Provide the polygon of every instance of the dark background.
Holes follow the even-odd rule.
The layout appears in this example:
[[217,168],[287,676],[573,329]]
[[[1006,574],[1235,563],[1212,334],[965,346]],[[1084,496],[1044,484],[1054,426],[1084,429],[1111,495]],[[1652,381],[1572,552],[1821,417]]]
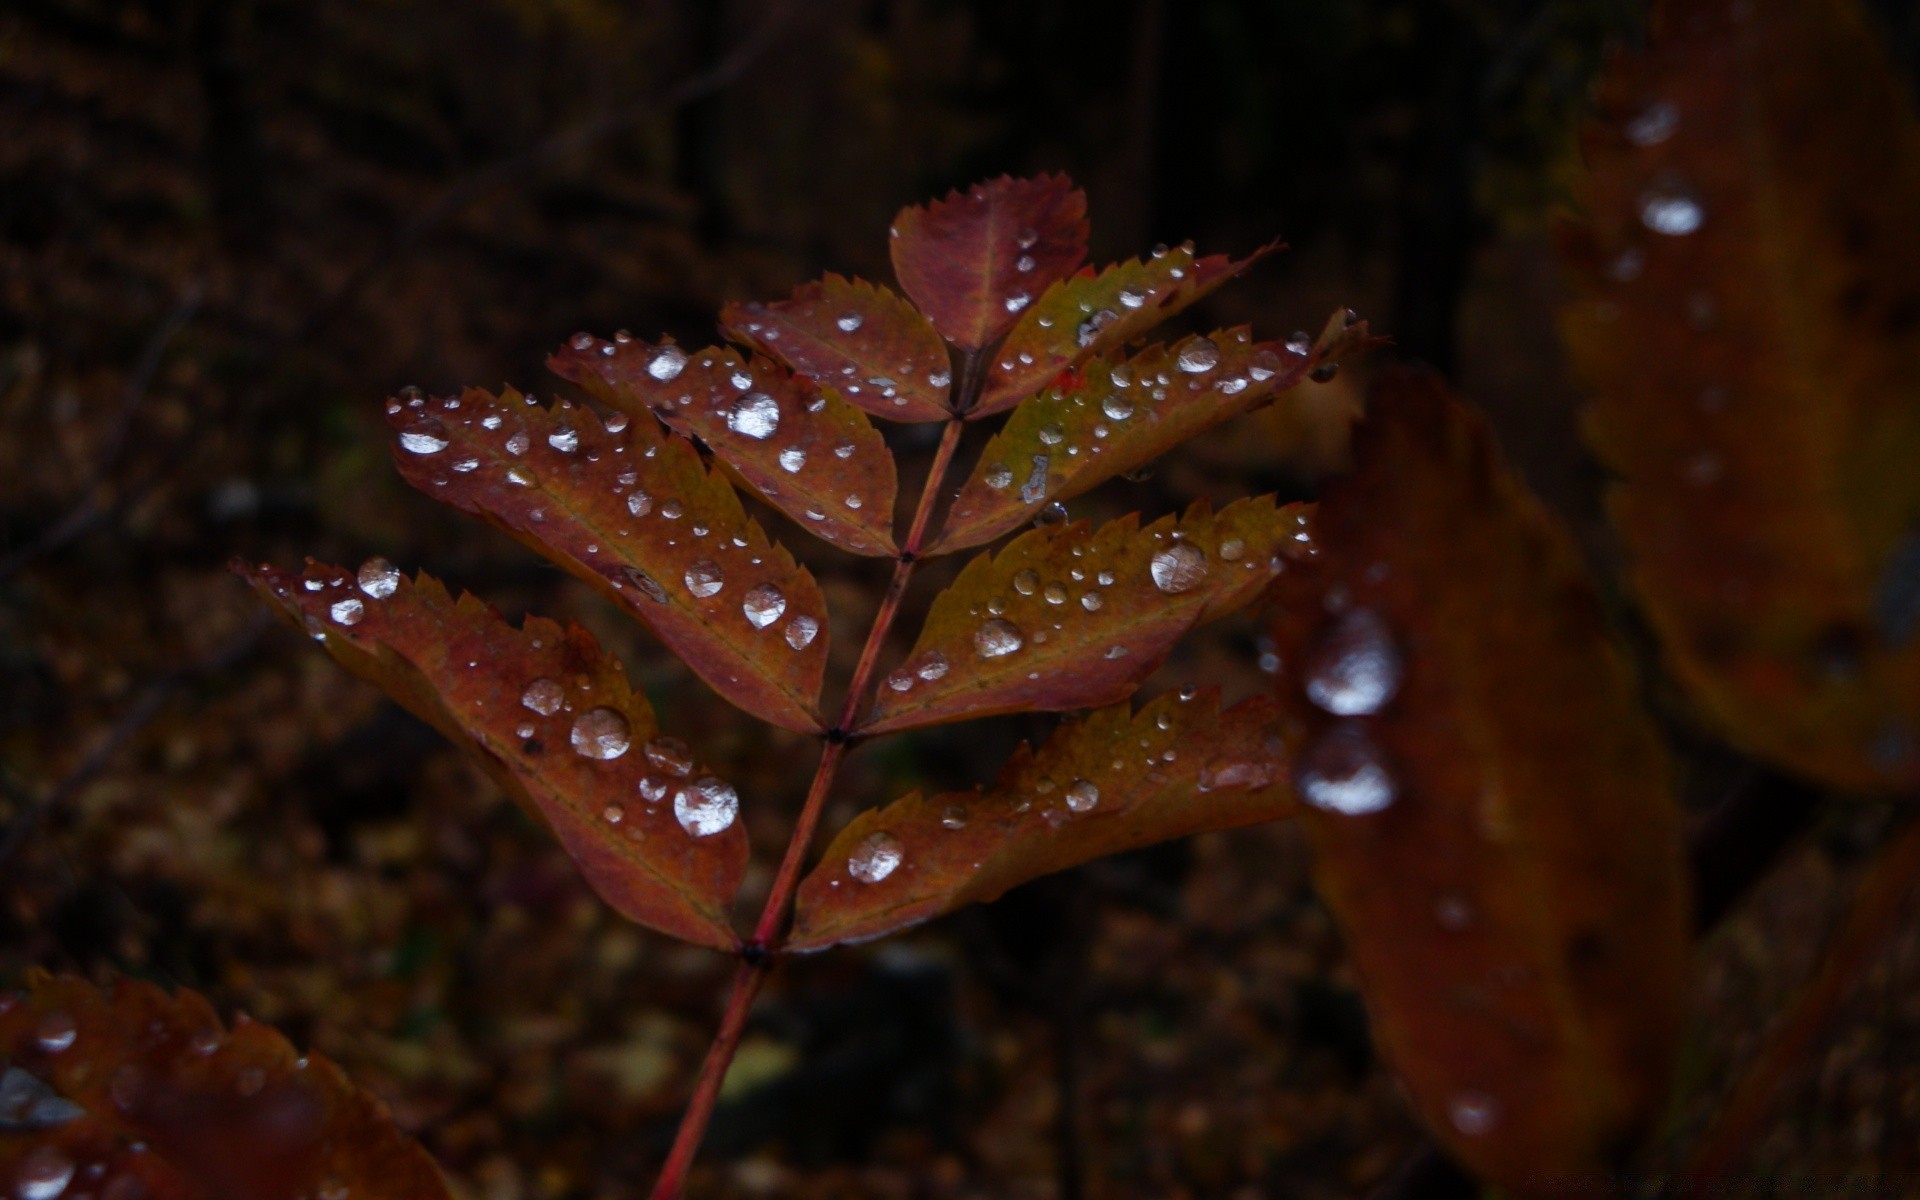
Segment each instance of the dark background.
[[[741,726],[656,647],[544,564],[393,479],[377,401],[403,385],[550,388],[541,359],[576,328],[709,342],[719,302],[776,296],[827,269],[889,280],[884,231],[895,209],[996,174],[1064,169],[1088,189],[1097,262],[1192,238],[1203,253],[1292,244],[1186,323],[1248,322],[1273,337],[1352,305],[1405,353],[1445,368],[1490,410],[1512,456],[1604,565],[1612,560],[1552,323],[1561,285],[1547,243],[1571,176],[1574,123],[1608,41],[1635,37],[1639,6],[1624,0],[1494,3],[955,0],[546,0],[128,3],[15,0],[0,10],[0,943],[0,986],[31,965],[162,978],[279,1024],[386,1097],[473,1195],[494,1198],[629,1195],[647,1180],[711,1031],[728,964],[627,928],[600,909],[554,846],[433,736],[280,629],[265,630],[226,560],[389,557],[474,589],[506,609],[575,617],[596,630],[705,758],[734,765],[760,861],[746,901],[756,902],[798,799],[796,738]],[[775,981],[713,1132],[701,1194],[809,1196],[1349,1196],[1385,1177],[1418,1137],[1366,1036],[1364,1016],[1292,831],[1278,826],[1132,855],[1040,884],[891,944],[800,963]],[[1756,1152],[1755,1171],[1915,1170],[1920,1128],[1920,962],[1911,939],[1885,954]],[[1801,973],[1885,821],[1871,810],[1832,820],[1705,950],[1680,1130],[1699,1118]],[[1202,442],[1074,513],[1093,517],[1276,486],[1300,494],[1339,448],[1315,429],[1268,416]],[[985,780],[1032,720],[882,744],[856,757],[830,824],[909,789]],[[1260,687],[1250,620],[1203,637],[1154,682]],[[836,608],[840,678],[876,581],[866,565],[804,547]],[[1741,768],[1675,715],[1700,801]],[[1920,8],[1877,0],[1895,59],[1920,63]],[[1310,397],[1322,414],[1358,403],[1352,370]]]

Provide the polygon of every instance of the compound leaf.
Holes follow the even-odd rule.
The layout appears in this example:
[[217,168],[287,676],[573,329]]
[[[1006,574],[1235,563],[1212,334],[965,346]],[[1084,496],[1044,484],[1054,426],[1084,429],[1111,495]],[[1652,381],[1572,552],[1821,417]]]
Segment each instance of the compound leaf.
[[1115,264],[1097,273],[1089,267],[1055,284],[1025,312],[996,352],[979,401],[967,415],[976,418],[1007,410],[1033,394],[1063,370],[1136,339],[1166,319],[1199,300],[1278,247],[1276,242],[1237,262],[1224,254],[1195,260],[1191,244],[1154,254],[1148,258]]
[[593,412],[562,402],[548,409],[510,390],[501,399],[473,389],[457,400],[389,402],[389,420],[400,433],[394,456],[404,478],[427,494],[485,519],[595,586],[652,629],[665,645],[728,701],[783,728],[810,733],[822,728],[816,709],[826,658],[826,610],[813,577],[749,518],[726,478],[708,469],[691,443],[660,428],[650,416],[616,416],[604,423]]
[[1483,423],[1428,378],[1403,372],[1383,377],[1355,439],[1356,472],[1327,486],[1316,514],[1317,559],[1276,582],[1275,648],[1284,667],[1278,684],[1300,741],[1292,777],[1323,897],[1343,927],[1380,1042],[1437,1138],[1478,1176],[1518,1194],[1560,1193],[1552,1181],[1601,1178],[1653,1118],[1667,1093],[1684,993],[1688,908],[1669,762],[1605,625],[1594,589],[1571,540],[1499,459]]
[[1216,514],[1202,501],[1181,518],[1169,515],[1143,530],[1132,515],[1094,529],[1089,521],[1033,529],[993,555],[981,554],[934,600],[919,638],[904,663],[887,677],[860,731],[871,734],[1015,711],[1058,710],[1114,703],[1129,696],[1185,632],[1201,620],[1227,613],[1253,599],[1282,566],[1282,551],[1303,545],[1309,515],[1306,505],[1276,509],[1271,496],[1239,500]]
[[895,553],[891,530],[897,485],[894,460],[869,418],[838,395],[757,355],[746,363],[730,348],[709,348],[690,356],[670,342],[657,347],[637,340],[600,341],[582,334],[548,361],[553,371],[595,393],[602,400],[638,419],[653,414],[681,433],[698,438],[759,496],[820,538],[858,554],[885,556]]
[[1674,674],[1712,723],[1744,749],[1851,790],[1910,791],[1920,782],[1920,367],[1920,119],[1859,6],[1846,2],[1740,4],[1673,2],[1659,7],[1651,51],[1619,61],[1604,80],[1603,119],[1587,133],[1586,226],[1567,231],[1564,257],[1588,294],[1565,315],[1572,357],[1596,390],[1587,432],[1598,453],[1619,476],[1610,512],[1634,560],[1633,579]]
[[892,229],[891,256],[901,287],[946,339],[964,351],[977,351],[995,342],[1048,287],[1070,275],[1085,259],[1088,233],[1085,196],[1063,175],[1044,175],[1028,179],[999,178],[898,213]]
[[1194,336],[1168,346],[1151,346],[1129,358],[1099,357],[1021,404],[988,444],[955,499],[932,553],[944,553],[987,542],[1023,525],[1049,504],[1075,497],[1117,475],[1139,467],[1207,429],[1270,401],[1314,372],[1369,344],[1365,323],[1348,324],[1344,315],[1335,315],[1320,342],[1254,342],[1245,328]]
[[773,357],[872,414],[895,421],[937,421],[949,419],[951,372],[949,349],[927,319],[906,300],[885,287],[829,274],[820,280],[799,286],[788,300],[771,303],[728,303],[721,312],[721,325],[729,335]]
[[394,1200],[444,1200],[451,1195],[431,1157],[398,1130],[382,1102],[356,1088],[333,1062],[317,1055],[301,1056],[275,1029],[239,1017],[226,1029],[204,997],[184,990],[171,997],[146,981],[117,980],[106,994],[88,982],[30,971],[25,994],[0,995],[0,1177],[9,1181],[9,1197],[104,1196],[175,1200],[288,1200],[331,1195],[377,1196]]
[[975,903],[992,900],[1017,884],[1100,857],[1191,834],[1277,819],[1293,812],[1275,726],[1279,706],[1269,697],[1255,697],[1222,713],[1217,690],[1159,696],[1135,714],[1125,702],[1064,723],[1037,752],[1022,745],[989,789],[924,798],[916,792],[883,808],[864,812],[839,833],[799,890],[790,950],[817,950],[836,943],[864,941]]
[[440,583],[423,575],[411,581],[377,558],[355,572],[311,562],[300,576],[270,567],[238,568],[277,610],[320,642],[342,666],[370,681],[470,753],[527,810],[551,829],[598,894],[618,912],[638,923],[695,943],[730,949],[736,944],[727,911],[747,863],[748,849],[732,786],[697,769],[682,744],[661,736],[650,704],[631,689],[622,668],[585,630],[529,616],[519,630],[470,593],[454,601]]

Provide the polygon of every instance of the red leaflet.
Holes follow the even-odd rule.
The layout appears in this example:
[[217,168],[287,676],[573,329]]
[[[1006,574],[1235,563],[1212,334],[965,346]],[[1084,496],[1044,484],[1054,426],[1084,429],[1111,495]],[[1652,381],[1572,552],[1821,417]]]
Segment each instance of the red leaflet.
[[894,220],[891,255],[900,286],[948,340],[965,352],[982,349],[997,340],[1048,287],[1071,274],[1085,258],[1088,234],[1085,197],[1065,176],[1041,176],[1030,179],[1001,178],[922,206],[903,209]]
[[1216,515],[1198,503],[1183,518],[1165,517],[1143,530],[1131,515],[1094,530],[1088,521],[1036,529],[1009,543],[997,556],[981,554],[935,600],[907,661],[887,677],[860,729],[869,734],[1014,711],[1059,710],[1112,703],[1127,697],[1195,623],[1245,605],[1282,567],[1284,549],[1305,550],[1308,514],[1303,504],[1276,510],[1270,496],[1237,501]]
[[1316,518],[1319,558],[1275,585],[1281,614],[1271,630],[1284,672],[1277,685],[1304,737],[1292,770],[1300,817],[1313,841],[1319,889],[1344,928],[1380,1042],[1425,1120],[1454,1157],[1502,1188],[1538,1196],[1540,1179],[1598,1179],[1655,1116],[1667,1094],[1685,979],[1688,912],[1669,762],[1605,625],[1594,589],[1572,541],[1497,457],[1483,423],[1430,379],[1401,372],[1383,378],[1355,440],[1356,473],[1327,486]]
[[1024,401],[987,445],[955,501],[933,552],[943,553],[987,542],[1023,525],[1048,504],[1072,498],[1121,473],[1139,467],[1203,431],[1269,401],[1319,368],[1369,344],[1365,322],[1349,325],[1337,314],[1320,342],[1254,342],[1245,328],[1187,338],[1171,346],[1151,346],[1129,359],[1097,358],[1070,380]]
[[377,558],[356,572],[311,563],[301,576],[267,567],[239,570],[292,623],[308,632],[348,669],[372,682],[469,753],[527,810],[551,829],[599,895],[627,918],[681,938],[727,950],[737,945],[727,911],[747,863],[748,849],[733,787],[698,766],[683,743],[661,735],[649,703],[630,688],[622,668],[586,631],[530,616],[519,631],[471,594],[455,600],[431,577],[409,580]]
[[865,415],[836,395],[757,356],[748,364],[729,348],[710,348],[690,356],[670,342],[658,347],[639,341],[598,341],[582,334],[548,361],[552,370],[637,418],[653,413],[681,433],[696,436],[765,500],[820,537],[855,553],[884,556],[895,553],[891,530],[897,484],[892,456]]
[[1056,284],[1026,311],[993,356],[993,363],[979,403],[967,414],[974,419],[1009,409],[1025,399],[1068,367],[1132,341],[1236,276],[1279,246],[1276,242],[1237,262],[1224,255],[1195,260],[1191,244],[1170,250],[1163,249],[1146,259],[1116,264],[1096,274],[1090,267]]
[[388,419],[400,433],[394,456],[403,476],[424,493],[485,518],[593,585],[643,622],[679,657],[729,701],[783,728],[811,733],[821,727],[816,709],[826,656],[826,611],[813,577],[748,518],[729,483],[705,466],[690,442],[662,430],[650,417],[602,420],[590,411],[563,402],[547,409],[510,390],[502,399],[474,389],[459,400],[390,402]]
[[836,837],[800,890],[789,948],[805,951],[874,938],[976,902],[990,901],[1020,883],[1097,858],[1168,839],[1280,818],[1292,813],[1292,796],[1282,777],[1282,749],[1273,731],[1279,706],[1259,696],[1223,713],[1212,689],[1196,694],[1162,695],[1135,714],[1123,703],[1063,724],[1037,752],[1021,747],[990,789],[925,798],[916,793],[878,810],[866,810]]
[[150,983],[120,979],[107,996],[84,980],[31,973],[25,995],[0,996],[0,1177],[9,1181],[8,1197],[32,1200],[88,1195],[155,1200],[289,1200],[338,1195],[406,1200],[444,1200],[449,1194],[436,1166],[419,1146],[399,1132],[381,1102],[356,1088],[333,1063],[317,1055],[300,1056],[273,1028],[240,1018],[225,1029],[206,1000],[191,991],[169,996]]
[[876,416],[898,421],[935,421],[948,419],[951,369],[948,347],[922,314],[896,293],[877,285],[829,274],[824,279],[799,286],[789,300],[770,303],[728,303],[721,312],[721,326],[729,335],[777,359]]

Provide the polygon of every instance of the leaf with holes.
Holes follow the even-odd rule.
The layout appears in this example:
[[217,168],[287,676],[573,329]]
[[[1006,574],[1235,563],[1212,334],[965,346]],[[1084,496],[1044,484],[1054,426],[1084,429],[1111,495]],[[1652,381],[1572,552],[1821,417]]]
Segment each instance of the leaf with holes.
[[1129,358],[1096,358],[1055,386],[1023,402],[983,450],[973,472],[958,493],[933,552],[944,553],[987,542],[1027,523],[1047,505],[1077,496],[1115,476],[1141,466],[1205,430],[1266,403],[1320,369],[1369,344],[1364,322],[1349,326],[1337,315],[1320,343],[1255,342],[1244,328],[1191,337],[1169,346],[1153,346]]
[[891,256],[901,287],[947,340],[963,351],[977,351],[994,343],[1045,290],[1075,272],[1086,256],[1088,232],[1085,197],[1065,176],[1044,175],[1028,179],[1001,178],[922,206],[905,208],[897,215],[892,229]]
[[733,787],[697,766],[683,744],[661,734],[646,697],[632,691],[621,666],[586,631],[530,616],[519,631],[471,594],[454,601],[441,584],[423,575],[411,582],[382,560],[373,560],[357,573],[312,562],[301,575],[268,567],[238,568],[285,617],[320,641],[332,656],[468,751],[520,804],[550,828],[602,899],[634,922],[698,943],[731,950],[736,944],[727,911],[746,866],[748,849]]
[[355,1087],[335,1064],[317,1055],[300,1056],[278,1031],[241,1017],[225,1028],[203,996],[183,990],[171,997],[149,982],[121,979],[104,993],[89,982],[29,971],[25,994],[0,997],[0,1177],[10,1181],[8,1196],[31,1200],[97,1195],[112,1200],[302,1200],[307,1197],[376,1196],[393,1200],[445,1200],[450,1194],[435,1163],[418,1145],[398,1130],[382,1102]]
[[657,347],[635,340],[602,342],[581,334],[548,362],[554,371],[635,418],[645,418],[650,411],[678,431],[698,438],[758,495],[812,533],[855,553],[882,556],[895,553],[891,530],[897,486],[893,458],[868,417],[837,395],[758,356],[745,363],[732,349],[711,348],[689,355],[670,342]]
[[812,576],[749,518],[729,483],[702,463],[695,447],[646,418],[614,417],[604,424],[593,412],[562,402],[546,409],[510,390],[500,399],[475,389],[457,400],[389,402],[389,419],[399,433],[394,457],[404,478],[430,496],[486,519],[596,587],[650,627],[666,646],[727,700],[785,729],[811,733],[822,727],[816,709],[827,650],[825,602]]
[[924,798],[918,792],[880,809],[866,811],[839,833],[800,890],[789,948],[802,952],[871,939],[975,903],[989,901],[1021,883],[1104,856],[1198,833],[1247,825],[1290,815],[1294,806],[1284,775],[1275,701],[1258,696],[1222,713],[1216,689],[1157,698],[1135,714],[1126,702],[1064,723],[1037,752],[1022,746],[989,789]]
[[1563,238],[1566,262],[1588,294],[1565,315],[1568,347],[1598,396],[1588,415],[1589,440],[1619,477],[1610,512],[1633,558],[1633,580],[1675,675],[1716,727],[1747,750],[1849,790],[1909,791],[1920,783],[1920,353],[1920,130],[1909,95],[1855,4],[1663,4],[1650,52],[1617,62],[1602,90],[1605,119],[1587,132],[1586,224]]
[[1323,896],[1344,930],[1379,1039],[1418,1108],[1450,1154],[1495,1185],[1538,1195],[1538,1179],[1598,1178],[1646,1130],[1668,1091],[1685,987],[1688,909],[1670,764],[1607,628],[1592,584],[1573,543],[1498,457],[1483,423],[1430,379],[1403,372],[1384,377],[1355,436],[1356,472],[1327,486],[1316,514],[1317,559],[1276,582],[1275,652],[1286,668],[1277,683],[1298,732],[1292,779]]
[[888,675],[860,729],[869,734],[1017,711],[1058,710],[1114,703],[1127,697],[1193,625],[1246,604],[1282,569],[1283,554],[1306,551],[1309,511],[1303,504],[1276,509],[1271,496],[1239,500],[1216,514],[1202,501],[1181,518],[1165,517],[1143,530],[1132,515],[1094,529],[1088,521],[1031,530],[993,555],[982,554],[935,598],[916,644],[904,663]]
[[946,343],[921,313],[896,293],[878,285],[831,275],[797,288],[790,299],[771,303],[730,303],[721,310],[721,325],[729,335],[782,362],[872,414],[895,421],[942,421],[950,418],[951,362]]
[[1033,394],[1067,368],[1128,343],[1204,297],[1278,247],[1276,242],[1237,262],[1224,254],[1196,260],[1190,244],[1139,260],[1116,264],[1095,274],[1090,267],[1054,285],[1025,312],[995,353],[980,399],[968,416],[976,418],[1007,410]]

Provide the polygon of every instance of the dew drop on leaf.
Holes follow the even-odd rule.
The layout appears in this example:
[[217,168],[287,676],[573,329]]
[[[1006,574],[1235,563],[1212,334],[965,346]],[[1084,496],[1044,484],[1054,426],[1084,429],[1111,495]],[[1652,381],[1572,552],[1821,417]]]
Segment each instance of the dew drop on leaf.
[[400,572],[392,563],[383,557],[374,557],[362,564],[357,573],[357,580],[360,590],[368,596],[377,599],[383,599],[390,596],[397,590],[400,580]]
[[1469,1136],[1482,1136],[1489,1133],[1498,1125],[1500,1117],[1500,1106],[1493,1097],[1479,1091],[1465,1091],[1456,1094],[1448,1100],[1448,1118],[1460,1133]]
[[1155,553],[1150,561],[1150,573],[1156,587],[1163,592],[1175,594],[1187,591],[1198,585],[1207,573],[1208,565],[1205,553],[1196,546],[1187,542],[1179,542]]
[[726,420],[730,430],[755,440],[765,440],[773,435],[780,423],[780,409],[773,397],[763,392],[752,392],[742,397],[729,409]]
[[798,615],[789,622],[784,635],[787,642],[791,648],[798,650],[806,648],[816,637],[819,629],[818,622],[810,616]]
[[941,823],[942,827],[949,830],[957,830],[965,828],[967,821],[967,815],[965,809],[958,805],[948,805],[942,810]]
[[675,777],[687,777],[694,767],[691,751],[684,741],[670,736],[658,736],[644,743],[643,752],[649,763],[657,769]]
[[530,439],[523,429],[509,436],[504,445],[505,450],[510,454],[516,456],[524,455],[530,447]]
[[1676,132],[1679,122],[1679,111],[1675,105],[1665,100],[1657,100],[1649,105],[1627,123],[1624,130],[1627,139],[1636,146],[1644,148],[1654,146],[1667,140]]
[[797,473],[805,466],[807,454],[802,450],[797,448],[789,448],[781,451],[778,457],[778,462],[782,469],[789,473]]
[[408,452],[417,455],[430,455],[444,450],[449,445],[445,428],[438,419],[427,417],[411,424],[399,434],[400,446]]
[[1131,289],[1123,289],[1118,294],[1118,299],[1122,306],[1131,309],[1137,309],[1143,306],[1147,298],[1146,293]]
[[74,1162],[54,1145],[40,1145],[25,1153],[18,1162],[15,1189],[20,1200],[55,1200],[66,1191],[75,1171]]
[[1672,175],[1663,175],[1655,180],[1640,196],[1638,206],[1640,219],[1648,229],[1664,235],[1677,237],[1692,234],[1704,224],[1704,210],[1698,195],[1684,180]]
[[997,464],[986,472],[982,481],[990,488],[996,490],[1003,490],[1012,483],[1013,477],[1012,471],[1005,464]]
[[974,632],[973,639],[976,650],[981,657],[989,659],[1003,657],[1021,649],[1026,641],[1019,628],[1003,618],[994,617],[985,622]]
[[691,565],[685,572],[684,581],[687,590],[696,598],[708,598],[721,591],[724,586],[724,573],[718,564],[710,560],[701,560]]
[[1067,789],[1064,795],[1067,808],[1076,813],[1085,813],[1093,810],[1098,803],[1100,796],[1099,788],[1090,781],[1083,779],[1076,779]]
[[757,629],[763,629],[775,622],[784,614],[787,604],[785,596],[779,587],[770,583],[764,583],[754,587],[747,592],[743,602],[743,612],[747,620]]
[[649,494],[639,489],[627,495],[626,505],[630,513],[637,517],[645,516],[653,510],[653,501]]
[[680,375],[687,361],[685,353],[676,346],[669,345],[661,348],[648,364],[647,372],[653,379],[663,382],[671,381]]
[[550,716],[559,711],[564,702],[564,690],[558,682],[549,678],[539,678],[528,684],[521,695],[521,702],[524,707],[543,716]]
[[1194,374],[1204,373],[1213,369],[1219,363],[1219,351],[1217,345],[1207,337],[1197,337],[1185,344],[1177,355],[1176,364],[1181,371]]
[[880,830],[870,835],[858,844],[848,859],[848,872],[854,879],[867,884],[877,884],[891,875],[901,863],[903,854],[900,842],[890,834]]
[[739,804],[737,792],[733,787],[717,777],[705,776],[679,791],[674,800],[675,815],[682,828],[695,838],[714,836],[732,826],[737,816]]
[[863,323],[863,318],[858,312],[849,312],[838,317],[835,323],[838,329],[843,332],[850,333],[857,331]]
[[1129,419],[1135,412],[1134,405],[1123,396],[1116,393],[1107,395],[1102,401],[1102,410],[1107,417],[1115,421],[1123,421]]
[[949,669],[948,659],[942,653],[935,651],[928,654],[916,671],[921,679],[929,682],[937,680],[945,676]]
[[578,433],[569,426],[561,426],[548,434],[547,441],[552,448],[563,453],[571,453],[577,450],[579,443]]
[[65,1012],[55,1011],[42,1018],[36,1027],[35,1038],[40,1049],[48,1053],[60,1053],[71,1047],[77,1038],[77,1026],[73,1017]]
[[1347,815],[1364,815],[1379,812],[1394,803],[1397,787],[1380,751],[1367,731],[1357,722],[1346,721],[1332,725],[1307,746],[1296,765],[1295,784],[1302,798],[1317,808]]
[[631,727],[626,717],[615,709],[604,707],[597,707],[580,714],[573,722],[570,733],[570,742],[575,751],[584,757],[597,760],[611,760],[623,756],[631,746]]
[[1061,444],[1065,437],[1064,431],[1056,424],[1049,424],[1038,431],[1038,438],[1044,444],[1050,446]]
[[1385,621],[1369,608],[1353,608],[1333,619],[1321,632],[1315,646],[1304,664],[1305,688],[1308,698],[1320,709],[1337,716],[1358,716],[1379,713],[1398,691],[1403,674],[1403,660]]
[[1005,301],[1006,312],[1017,313],[1026,308],[1031,298],[1027,292],[1015,292],[1007,297]]
[[1022,595],[1033,595],[1038,588],[1040,581],[1037,572],[1030,568],[1022,568],[1013,576],[1012,585],[1015,591]]
[[357,597],[349,596],[333,603],[329,609],[329,614],[335,623],[345,626],[351,626],[360,622],[364,615],[364,603]]

